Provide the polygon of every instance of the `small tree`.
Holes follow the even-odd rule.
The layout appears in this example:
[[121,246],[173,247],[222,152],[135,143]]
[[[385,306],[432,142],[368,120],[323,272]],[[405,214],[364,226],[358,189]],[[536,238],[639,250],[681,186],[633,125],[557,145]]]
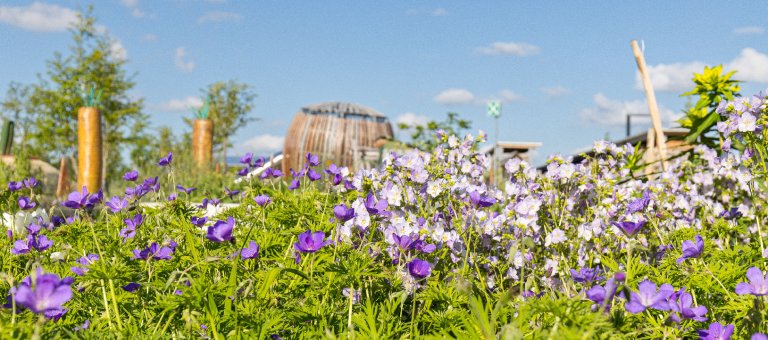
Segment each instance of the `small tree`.
[[682,127],[689,129],[685,141],[689,143],[697,142],[713,147],[719,144],[719,134],[715,134],[716,130],[716,124],[723,119],[715,110],[722,100],[733,100],[738,94],[740,81],[731,79],[731,76],[737,71],[733,71],[723,74],[722,64],[714,67],[705,67],[701,74],[694,74],[693,81],[696,85],[694,89],[681,95],[689,97],[694,96],[700,97],[694,106],[688,108],[684,111],[686,116],[679,120]]
[[[213,141],[214,151],[218,151],[221,155],[221,159],[226,165],[227,148],[231,146],[229,140],[236,133],[238,129],[250,122],[258,119],[250,116],[256,96],[251,90],[251,87],[247,84],[232,80],[225,82],[216,82],[211,84],[206,88],[202,90],[204,98],[208,98],[210,104],[209,114],[209,118],[213,123],[214,130]],[[192,125],[192,120],[188,118],[184,118],[187,124]]]

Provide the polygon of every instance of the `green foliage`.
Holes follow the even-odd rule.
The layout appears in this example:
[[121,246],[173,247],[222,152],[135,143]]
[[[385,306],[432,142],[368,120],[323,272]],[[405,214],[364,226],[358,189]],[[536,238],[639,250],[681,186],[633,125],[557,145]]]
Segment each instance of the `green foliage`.
[[210,101],[209,99],[206,99],[204,106],[194,111],[195,113],[194,115],[195,119],[208,119],[209,115]]
[[719,144],[719,136],[715,135],[717,122],[722,120],[719,114],[715,112],[717,105],[723,100],[731,100],[738,95],[740,81],[731,79],[731,76],[737,71],[733,71],[723,74],[722,64],[714,67],[705,67],[703,72],[694,74],[693,81],[696,84],[694,89],[681,95],[684,96],[699,96],[695,105],[686,109],[685,116],[679,120],[682,126],[689,130],[686,137],[685,141],[689,143],[697,142],[712,147]]
[[430,121],[425,125],[416,124],[412,125],[401,123],[397,125],[398,129],[403,130],[407,130],[411,132],[409,146],[419,149],[426,152],[431,152],[441,141],[435,138],[434,133],[439,130],[443,135],[448,136],[452,135],[461,136],[471,128],[471,121],[459,118],[459,114],[454,112],[448,112],[446,120],[440,121]]

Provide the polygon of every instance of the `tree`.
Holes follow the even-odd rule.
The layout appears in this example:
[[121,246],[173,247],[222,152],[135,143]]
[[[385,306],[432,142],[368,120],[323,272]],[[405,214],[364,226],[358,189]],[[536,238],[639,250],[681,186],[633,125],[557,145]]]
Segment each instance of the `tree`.
[[12,153],[17,154],[26,143],[28,138],[27,134],[32,123],[30,119],[30,114],[33,109],[30,104],[31,87],[26,85],[15,82],[11,82],[7,90],[5,99],[0,104],[0,115],[15,122],[15,131],[16,139],[21,143],[14,143],[13,147],[14,151]]
[[[206,88],[202,90],[204,97],[208,99],[210,103],[209,119],[212,119],[214,129],[213,142],[214,152],[220,152],[222,161],[226,165],[227,148],[231,146],[229,142],[230,138],[235,134],[238,129],[244,126],[249,122],[257,120],[257,118],[248,116],[253,108],[253,103],[256,97],[248,84],[242,83],[235,80],[230,80],[226,82],[216,82],[211,84]],[[192,119],[184,118],[188,125],[192,125]]]
[[126,61],[120,54],[114,52],[115,41],[102,29],[96,23],[96,18],[92,16],[92,7],[85,12],[78,15],[79,20],[70,31],[73,41],[69,55],[65,56],[58,52],[54,56],[47,64],[48,69],[44,76],[39,76],[39,82],[32,86],[30,100],[33,110],[29,136],[33,142],[36,154],[51,161],[64,157],[74,158],[77,145],[77,109],[84,105],[78,94],[84,86],[93,87],[102,92],[98,107],[102,115],[104,180],[115,178],[125,169],[121,152],[146,142],[147,136],[145,132],[147,116],[142,113],[143,100],[131,98],[127,93],[136,85],[126,74],[124,68]]
[[731,76],[737,71],[733,71],[723,74],[722,64],[714,67],[705,67],[703,72],[699,74],[694,73],[693,81],[696,85],[694,89],[681,95],[687,97],[698,96],[699,98],[694,107],[689,107],[684,111],[686,115],[679,121],[683,127],[689,130],[686,136],[685,141],[689,143],[698,142],[713,147],[719,144],[719,134],[715,135],[717,123],[724,119],[715,111],[719,103],[723,100],[732,100],[738,95],[740,81],[731,79]]

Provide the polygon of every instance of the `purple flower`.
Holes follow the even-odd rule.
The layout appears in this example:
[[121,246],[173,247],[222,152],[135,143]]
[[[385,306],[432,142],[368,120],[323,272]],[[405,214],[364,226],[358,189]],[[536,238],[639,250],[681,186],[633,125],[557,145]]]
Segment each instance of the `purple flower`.
[[209,205],[209,200],[207,197],[203,199],[200,205],[198,205],[198,208],[203,209],[207,209],[208,203]]
[[22,182],[18,182],[12,181],[8,183],[8,190],[12,192],[18,191],[24,187]]
[[311,181],[316,181],[320,179],[321,179],[322,176],[313,169],[310,168],[307,172],[307,176],[310,180]]
[[177,199],[177,195],[175,193],[171,193],[167,198],[167,201],[170,202],[175,201]]
[[629,221],[625,221],[623,222],[616,222],[612,223],[628,236],[632,236],[636,234],[644,225],[646,221],[633,222]]
[[86,203],[84,207],[88,209],[92,209],[96,204],[100,203],[103,199],[103,190],[99,188],[99,191],[89,196]]
[[146,178],[142,184],[143,188],[143,190],[148,192],[151,191],[157,192],[160,188],[159,182],[157,176],[154,177]]
[[388,201],[383,198],[377,201],[376,200],[373,194],[369,194],[367,197],[364,205],[369,214],[376,215],[387,215],[386,210],[388,206]]
[[605,298],[605,288],[601,286],[597,285],[586,291],[586,297],[597,304],[600,305],[602,304]]
[[697,330],[701,340],[729,340],[734,330],[734,324],[729,324],[725,326],[717,322],[714,323],[710,324],[708,329],[706,330],[701,329]]
[[738,207],[734,207],[728,210],[725,210],[721,212],[719,216],[727,220],[734,220],[738,218],[743,216],[744,215],[740,212]]
[[423,279],[427,277],[431,274],[431,266],[429,262],[422,260],[418,258],[415,258],[406,265],[411,276],[418,280]]
[[191,223],[196,226],[198,227],[202,227],[206,224],[208,220],[207,217],[200,217],[192,216],[191,219]]
[[221,199],[217,198],[211,198],[209,201],[209,203],[215,207],[219,205],[221,203]]
[[254,196],[254,200],[258,205],[263,207],[271,202],[271,200],[269,196],[265,194],[262,194],[255,197]]
[[159,160],[157,164],[160,166],[164,167],[170,165],[171,161],[172,163],[173,156],[172,152],[169,151],[167,155]]
[[318,156],[310,153],[307,153],[306,155],[306,159],[310,167],[311,166],[316,166],[320,164]]
[[17,305],[21,306],[30,310],[35,313],[43,314],[49,317],[62,316],[65,310],[62,305],[72,298],[72,291],[70,286],[74,280],[68,277],[61,279],[55,274],[44,274],[39,267],[33,285],[31,277],[25,278],[18,287],[12,288],[10,292]]
[[212,241],[217,242],[231,241],[233,229],[235,225],[235,221],[233,217],[228,217],[226,221],[218,221],[212,226],[208,227],[207,232],[206,238]]
[[598,269],[594,269],[586,267],[582,267],[577,271],[571,268],[570,272],[572,276],[574,281],[579,283],[583,283],[590,286],[593,282],[604,279],[604,277],[600,276],[601,271],[598,267]]
[[39,185],[39,183],[36,179],[35,177],[30,177],[28,178],[23,180],[23,185],[26,187],[31,189]]
[[300,183],[299,179],[294,179],[289,186],[290,191],[291,190],[294,190],[300,187]]
[[361,298],[361,294],[360,290],[355,290],[348,287],[342,289],[342,295],[348,299],[352,299],[352,303],[355,304],[359,303],[359,302]]
[[283,174],[281,170],[277,169],[273,169],[273,172],[272,170],[271,174],[273,178],[278,178],[283,176]]
[[259,157],[253,162],[252,166],[256,168],[259,168],[263,166],[265,162],[265,158],[262,156],[263,157]]
[[250,165],[253,159],[253,153],[249,152],[242,156],[240,157],[239,161],[241,164]]
[[81,192],[74,191],[68,195],[67,200],[62,204],[66,207],[74,209],[79,209],[85,206],[87,203],[89,195],[86,186],[83,186]]
[[150,246],[140,251],[137,249],[133,250],[134,259],[148,260],[152,259],[159,260],[170,260],[172,254],[174,250],[166,246],[160,247],[156,242],[152,242]]
[[82,326],[78,326],[74,327],[74,331],[86,330],[90,326],[90,322],[89,319],[86,319],[83,324]]
[[[29,253],[30,249],[31,251],[31,246],[29,240],[15,240],[13,248],[10,249],[11,254],[17,255]],[[34,238],[34,236],[30,235],[28,235],[28,239],[30,238]]]
[[225,192],[227,196],[231,199],[236,195],[237,195],[241,192],[238,190],[230,190],[229,188],[225,187]]
[[353,208],[349,208],[345,205],[343,204],[339,204],[334,207],[333,211],[336,218],[340,223],[343,223],[355,217],[355,212]]
[[736,285],[735,292],[740,295],[751,294],[757,296],[763,296],[768,295],[768,273],[764,276],[762,271],[756,267],[752,267],[747,270],[746,275],[750,283],[742,282]]
[[603,309],[606,313],[610,311],[612,301],[617,290],[620,284],[624,282],[626,278],[626,274],[622,272],[616,272],[614,276],[607,281],[604,290],[604,299],[602,305]]
[[708,319],[704,316],[707,312],[707,308],[704,306],[692,306],[693,299],[691,294],[685,292],[684,288],[670,296],[669,309],[670,310],[676,313],[669,316],[671,320],[678,323],[681,321],[681,317],[685,319],[691,319],[702,322]]
[[190,187],[191,188],[186,188],[181,185],[178,185],[176,186],[177,190],[178,190],[187,194],[188,196],[192,192],[196,190],[196,188]]
[[496,202],[495,198],[490,197],[482,195],[480,195],[480,193],[476,191],[472,191],[469,195],[470,199],[470,201],[475,208],[482,207],[489,207],[496,203]]
[[126,172],[123,177],[124,180],[127,181],[136,181],[138,178],[138,171],[136,170],[132,170],[127,172]]
[[273,170],[272,168],[268,168],[264,170],[259,176],[260,179],[266,179],[273,175]]
[[124,219],[125,224],[129,227],[137,228],[143,223],[144,217],[141,213],[137,214],[132,218],[130,218]]
[[77,260],[77,261],[82,267],[75,266],[70,268],[72,272],[79,276],[83,276],[89,270],[87,267],[94,262],[100,258],[97,254],[89,254],[82,257]]
[[23,210],[27,210],[32,209],[38,205],[28,197],[24,196],[21,196],[18,200],[19,207]]
[[248,175],[249,171],[249,167],[247,166],[244,167],[237,171],[238,176],[243,177],[247,175]]
[[651,307],[660,310],[668,310],[669,308],[666,301],[674,292],[674,288],[668,284],[663,284],[657,293],[656,284],[644,279],[639,285],[638,292],[631,292],[630,299],[625,305],[627,311],[633,314],[637,314],[643,312],[647,308]]
[[294,248],[298,251],[302,253],[313,253],[317,251],[323,247],[331,242],[330,240],[324,241],[325,235],[324,231],[318,231],[313,233],[311,230],[308,230],[298,236],[298,242],[294,243]]
[[682,246],[682,256],[675,261],[679,264],[683,262],[685,259],[694,258],[698,258],[702,254],[704,245],[703,238],[699,235],[695,235],[695,242],[688,240],[683,241]]
[[127,200],[125,198],[121,198],[118,196],[113,196],[109,201],[104,204],[114,213],[116,213],[124,209],[129,205]]
[[642,197],[635,200],[629,203],[627,207],[627,213],[630,214],[642,211],[649,205],[650,201],[650,192],[647,190],[643,192]]
[[134,292],[140,288],[141,286],[141,285],[135,282],[131,282],[121,287],[124,290],[128,292]]
[[750,340],[768,340],[768,336],[762,333],[754,333],[750,338]]
[[253,259],[257,257],[258,257],[260,248],[258,244],[257,245],[255,241],[251,240],[246,248],[243,248],[240,253],[242,259]]

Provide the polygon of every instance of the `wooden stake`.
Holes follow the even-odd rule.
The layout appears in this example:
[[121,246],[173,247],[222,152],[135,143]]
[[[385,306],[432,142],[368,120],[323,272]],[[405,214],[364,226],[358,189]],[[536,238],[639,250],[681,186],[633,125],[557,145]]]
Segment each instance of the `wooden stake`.
[[62,158],[60,162],[60,169],[58,179],[56,194],[57,197],[62,197],[68,193],[70,189],[69,186],[69,179],[67,167],[66,162],[66,158]]
[[[662,128],[661,121],[653,87],[648,74],[643,53],[639,47],[636,40],[632,40],[631,43],[632,48],[643,83],[645,92],[654,130],[656,135],[656,145],[661,162],[662,170],[667,170],[666,140]],[[648,145],[649,149],[653,145]]]

